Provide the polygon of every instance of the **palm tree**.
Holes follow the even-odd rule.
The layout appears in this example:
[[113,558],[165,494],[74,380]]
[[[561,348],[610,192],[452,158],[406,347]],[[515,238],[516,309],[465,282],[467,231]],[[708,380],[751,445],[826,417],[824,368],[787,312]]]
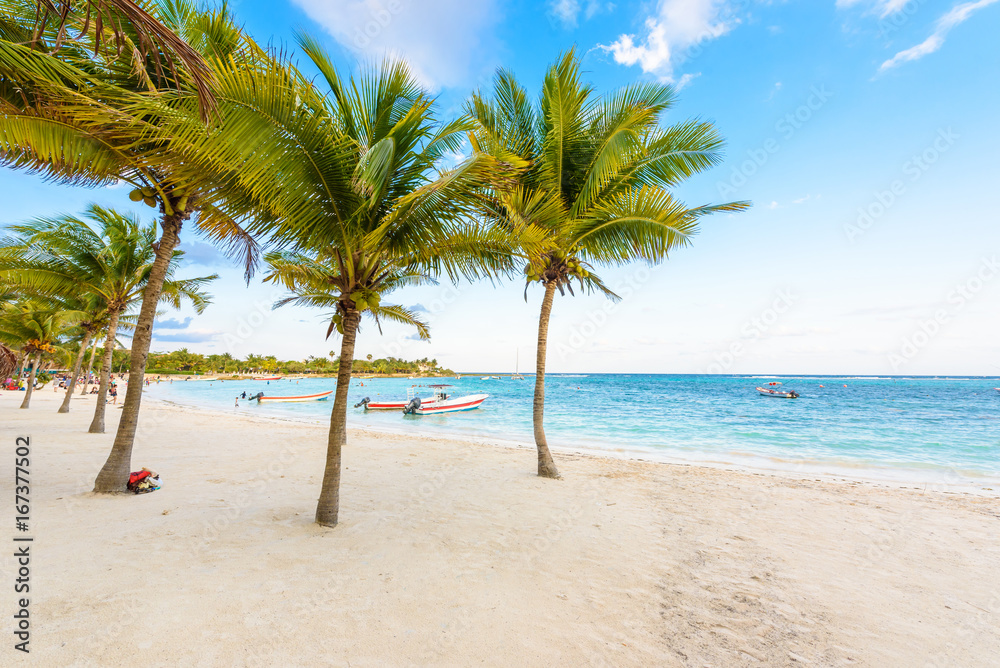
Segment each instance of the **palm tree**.
[[525,293],[533,282],[545,287],[539,318],[533,417],[539,476],[559,478],[543,429],[547,331],[555,294],[573,293],[573,281],[586,291],[596,290],[615,300],[619,297],[594,273],[595,265],[610,266],[636,261],[655,263],[666,259],[671,250],[689,244],[701,217],[714,213],[744,210],[747,202],[687,208],[670,191],[685,179],[720,162],[722,139],[710,122],[691,120],[662,128],[658,118],[672,106],[675,96],[672,86],[653,82],[628,86],[601,98],[580,79],[579,61],[571,49],[547,71],[539,100],[532,105],[524,89],[509,71],[497,71],[491,99],[476,92],[466,106],[476,123],[473,142],[475,152],[492,155],[518,169],[517,175],[496,185],[482,215],[497,225],[515,232],[531,228],[542,234],[545,242],[536,251],[524,251]]
[[111,57],[113,49],[121,50],[123,42],[132,43],[143,57],[157,59],[157,77],[167,84],[178,81],[178,68],[189,75],[197,92],[204,116],[215,106],[212,91],[212,74],[201,54],[165,25],[157,14],[162,12],[168,19],[175,19],[178,13],[190,8],[189,3],[181,1],[159,3],[148,9],[130,0],[54,0],[50,2],[21,2],[21,8],[29,8],[35,15],[34,24],[21,23],[22,39],[30,35],[32,42],[37,42],[45,33],[56,34],[51,46],[58,51],[67,41],[73,41],[70,23],[79,26],[82,13],[83,23],[82,32],[91,37],[94,50]]
[[80,310],[87,315],[76,325],[82,335],[72,368],[72,372],[63,401],[57,412],[64,413],[69,412],[70,405],[75,386],[81,370],[84,357],[94,334],[100,325],[100,320],[104,315],[103,304],[93,295],[83,295],[80,300],[81,304]]
[[228,353],[224,353],[219,357],[223,364],[222,369],[222,373],[224,374],[228,372],[228,366],[230,363],[237,362],[231,354],[227,352]]
[[9,304],[0,308],[0,339],[4,344],[19,347],[28,359],[33,356],[26,394],[20,408],[25,409],[29,408],[37,373],[43,354],[56,352],[55,344],[60,336],[83,314],[76,312],[62,309],[57,302],[24,301],[16,304]]
[[[106,329],[99,394],[90,433],[103,433],[105,429],[105,406],[111,371],[112,356],[123,317],[128,319],[142,297],[153,270],[156,226],[143,224],[137,217],[91,204],[82,217],[68,216],[40,219],[9,227],[12,236],[0,249],[0,282],[13,288],[44,296],[65,296],[82,304],[76,308],[87,316],[80,325],[85,335],[63,406],[68,410],[69,400],[90,334],[99,328]],[[179,308],[182,299],[189,300],[200,314],[210,302],[201,288],[218,275],[182,280],[172,280],[173,266],[169,266],[159,301]],[[173,251],[173,258],[184,254],[180,251]]]
[[264,357],[250,353],[245,360],[246,370],[251,373],[253,372],[262,370],[264,359]]
[[478,156],[447,172],[436,171],[443,156],[458,149],[469,126],[465,119],[442,124],[434,116],[433,104],[402,63],[387,62],[374,72],[344,81],[314,40],[301,36],[299,42],[329,89],[325,94],[288,64],[262,56],[258,69],[220,68],[216,70],[219,112],[227,129],[199,137],[176,132],[185,145],[202,145],[189,156],[188,167],[205,174],[222,171],[217,193],[226,199],[232,215],[253,212],[248,232],[271,232],[273,241],[292,247],[268,256],[269,279],[290,289],[294,295],[281,303],[309,304],[330,310],[329,336],[334,330],[342,335],[337,385],[327,446],[327,461],[315,518],[318,524],[333,527],[338,521],[341,451],[346,439],[347,396],[358,326],[363,315],[411,324],[425,336],[427,328],[403,308],[381,305],[381,295],[404,285],[423,282],[434,276],[474,276],[510,268],[509,250],[500,247],[501,235],[465,225],[480,190],[494,174],[497,162],[488,156]]
[[92,374],[96,352],[99,342],[99,341],[95,336],[90,352],[88,366],[87,370],[83,377],[85,381],[82,383],[81,396],[82,396],[87,394],[89,382]]
[[[196,226],[230,253],[242,257],[249,278],[259,253],[254,240],[235,221],[205,199],[199,174],[176,169],[185,162],[184,148],[166,140],[164,118],[183,114],[184,104],[169,104],[190,94],[194,106],[189,112],[198,123],[203,119],[205,97],[196,78],[163,53],[152,52],[155,44],[146,40],[147,58],[133,59],[145,37],[143,30],[128,20],[117,24],[120,50],[100,50],[88,30],[87,17],[72,12],[66,16],[82,39],[56,47],[63,29],[48,24],[42,32],[34,29],[35,12],[12,13],[5,24],[6,34],[29,37],[15,42],[0,38],[0,163],[41,173],[64,183],[106,184],[120,180],[133,185],[132,198],[160,209],[162,234],[153,246],[156,254],[138,315],[131,352],[130,381],[111,455],[95,481],[95,492],[125,491],[156,307],[183,224],[193,217]],[[170,20],[172,30],[199,47],[201,55],[236,63],[236,50],[244,40],[225,8],[215,12],[197,12],[184,0],[164,0],[155,4],[160,14]]]

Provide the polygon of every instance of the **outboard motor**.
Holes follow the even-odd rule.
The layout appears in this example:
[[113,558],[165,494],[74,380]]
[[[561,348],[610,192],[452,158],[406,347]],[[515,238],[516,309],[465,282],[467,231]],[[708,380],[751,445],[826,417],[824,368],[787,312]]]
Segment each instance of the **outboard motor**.
[[404,415],[407,414],[413,414],[420,407],[421,403],[420,397],[415,397],[408,402],[403,411]]
[[367,405],[370,401],[370,397],[365,397],[358,403],[354,405],[354,408],[357,408],[363,406],[367,409]]
[[250,397],[250,400],[257,400],[259,404],[260,403],[260,399],[264,396],[264,392],[259,392],[259,393]]

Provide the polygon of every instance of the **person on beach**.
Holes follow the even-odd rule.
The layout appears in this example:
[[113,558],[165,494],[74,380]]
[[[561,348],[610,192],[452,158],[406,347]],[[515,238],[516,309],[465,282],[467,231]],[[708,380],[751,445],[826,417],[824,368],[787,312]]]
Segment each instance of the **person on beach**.
[[117,396],[118,398],[117,385],[113,382],[110,387],[111,403],[115,406],[117,403]]
[[240,397],[238,396],[237,395],[235,402],[235,407],[238,408],[239,406],[239,401]]

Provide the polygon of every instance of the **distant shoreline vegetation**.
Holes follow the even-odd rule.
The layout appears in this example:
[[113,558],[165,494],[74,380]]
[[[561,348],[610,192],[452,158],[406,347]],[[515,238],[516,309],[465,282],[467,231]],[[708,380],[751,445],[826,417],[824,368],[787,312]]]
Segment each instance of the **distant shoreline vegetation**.
[[[309,357],[304,360],[279,360],[274,356],[249,355],[243,360],[228,354],[216,355],[204,355],[183,349],[167,353],[150,352],[146,373],[164,375],[194,375],[217,374],[227,375],[282,374],[336,374],[340,357]],[[409,361],[394,357],[375,359],[370,355],[365,359],[354,359],[353,364],[353,373],[388,377],[396,375],[453,376],[456,372],[439,366],[436,359],[425,358]]]

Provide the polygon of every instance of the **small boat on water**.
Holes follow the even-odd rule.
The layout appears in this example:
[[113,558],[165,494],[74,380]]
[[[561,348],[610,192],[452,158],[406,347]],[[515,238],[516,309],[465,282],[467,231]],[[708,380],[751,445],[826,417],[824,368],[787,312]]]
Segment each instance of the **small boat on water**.
[[293,396],[278,396],[272,397],[264,396],[263,393],[259,393],[250,399],[257,398],[258,404],[263,403],[299,402],[320,401],[327,400],[332,391],[333,390],[309,395]]
[[436,390],[433,403],[426,404],[419,397],[411,400],[403,409],[403,414],[426,415],[431,415],[472,410],[480,407],[489,396],[488,394],[476,394],[453,398],[445,392],[445,388],[451,387],[451,385],[431,385]]
[[261,381],[266,381],[279,380],[283,378],[282,376],[272,376],[270,377],[257,377],[252,379],[252,380]]
[[784,391],[776,388],[782,384],[779,382],[770,382],[772,383],[767,383],[765,387],[756,387],[757,391],[763,396],[778,398],[791,398],[789,399],[799,398],[800,395],[795,390]]
[[489,376],[484,376],[479,380],[491,380],[491,377]]
[[[363,406],[365,410],[402,410],[415,398],[415,394],[412,389],[407,391],[407,398],[404,400],[371,401],[367,396],[354,406],[356,408]],[[433,405],[437,399],[436,395],[429,397],[420,397],[420,405]]]

